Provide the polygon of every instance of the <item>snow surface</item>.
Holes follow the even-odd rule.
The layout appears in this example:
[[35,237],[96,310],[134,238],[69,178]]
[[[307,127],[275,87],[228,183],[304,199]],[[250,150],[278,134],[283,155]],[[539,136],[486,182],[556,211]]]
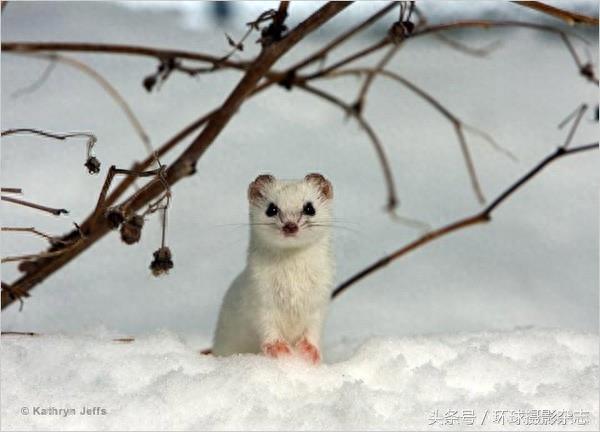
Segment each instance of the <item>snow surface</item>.
[[[172,333],[161,332],[139,337],[132,343],[113,342],[111,333],[97,329],[92,336],[3,336],[2,341],[2,418],[4,430],[105,430],[209,430],[232,429],[320,430],[377,429],[414,430],[467,429],[598,430],[598,337],[592,334],[552,329],[518,329],[514,331],[447,334],[412,337],[372,338],[353,348],[357,341],[342,340],[326,349],[326,364],[314,368],[298,359],[274,360],[252,354],[226,358],[198,355],[197,346],[188,345]],[[587,425],[524,426],[501,424],[496,412],[523,410],[526,414],[535,409],[580,412]],[[105,415],[34,415],[34,407],[75,408],[78,414],[83,405],[107,410]],[[441,417],[450,410],[474,412],[476,425],[459,424],[442,426],[435,421],[435,411]],[[23,406],[30,410],[29,415],[20,414]]]

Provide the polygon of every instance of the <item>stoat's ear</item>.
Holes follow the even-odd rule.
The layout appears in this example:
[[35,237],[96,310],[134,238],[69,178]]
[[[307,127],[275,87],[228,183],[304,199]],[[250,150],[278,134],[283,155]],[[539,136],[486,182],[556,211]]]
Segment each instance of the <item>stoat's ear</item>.
[[327,199],[333,199],[333,189],[331,183],[322,175],[318,173],[310,173],[305,176],[305,181],[310,182],[318,186],[323,197]]
[[276,178],[271,175],[267,174],[263,174],[258,176],[249,186],[248,191],[248,198],[250,202],[256,201],[264,197],[262,193],[265,185],[273,182]]

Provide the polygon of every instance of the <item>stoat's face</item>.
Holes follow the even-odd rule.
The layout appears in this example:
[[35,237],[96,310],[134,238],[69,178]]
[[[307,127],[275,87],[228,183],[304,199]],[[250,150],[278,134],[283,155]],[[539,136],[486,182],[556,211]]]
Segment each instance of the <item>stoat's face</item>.
[[331,223],[331,203],[333,196],[333,190],[330,182],[319,174],[309,174],[304,179],[292,181],[286,180],[277,180],[271,175],[262,175],[249,185],[248,196],[250,204],[250,219],[253,235],[259,237],[263,241],[276,247],[291,248],[306,246],[318,240],[328,234]]

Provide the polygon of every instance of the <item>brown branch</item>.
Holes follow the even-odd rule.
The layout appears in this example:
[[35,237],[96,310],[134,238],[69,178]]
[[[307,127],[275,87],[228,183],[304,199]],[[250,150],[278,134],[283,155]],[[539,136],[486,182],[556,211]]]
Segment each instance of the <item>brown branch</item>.
[[27,332],[9,331],[2,331],[1,334],[1,336],[37,336],[41,335],[39,333],[31,332]]
[[366,101],[366,97],[369,90],[375,78],[386,66],[403,44],[399,43],[391,46],[388,51],[377,64],[375,67],[365,72],[366,77],[361,87],[358,95],[357,100],[354,105],[359,112],[363,111]]
[[[237,111],[242,103],[253,93],[258,82],[265,76],[276,61],[308,34],[315,30],[351,4],[351,2],[328,2],[289,32],[282,39],[264,47],[258,57],[247,67],[246,73],[219,109],[212,113],[202,131],[168,169],[165,176],[170,186],[193,172],[196,162],[213,142]],[[110,228],[105,224],[101,224],[91,229],[91,219],[88,218],[81,228],[86,235],[85,239],[77,243],[69,253],[65,253],[58,256],[42,260],[35,272],[25,274],[12,285],[15,287],[27,291],[73,259],[107,233]],[[155,179],[148,183],[136,194],[121,204],[128,207],[132,211],[136,211],[164,191],[163,182]],[[2,296],[2,308],[7,306],[15,300],[3,291]]]
[[61,239],[56,236],[52,236],[36,229],[33,227],[1,227],[1,231],[12,232],[28,232],[34,234],[43,238],[47,240],[52,244],[60,243],[63,244],[68,243]]
[[598,18],[576,13],[559,8],[537,1],[512,1],[512,3],[529,8],[565,21],[568,25],[582,24],[598,26],[600,22]]
[[587,104],[582,104],[570,115],[559,125],[559,129],[561,129],[574,117],[574,121],[571,127],[563,145],[565,149],[569,146],[576,131],[580,123],[580,122],[588,108]]
[[56,216],[63,214],[68,214],[68,210],[60,208],[58,209],[45,206],[14,198],[5,196],[1,196],[1,200],[6,201],[11,203],[28,207],[36,209],[42,211],[47,212]]
[[495,41],[490,43],[483,47],[479,48],[475,48],[462,43],[447,36],[442,33],[439,33],[435,35],[437,39],[454,49],[465,54],[476,57],[485,57],[494,51],[502,45],[502,41]]
[[135,56],[153,57],[159,60],[166,58],[176,58],[197,61],[217,65],[217,68],[227,67],[240,70],[244,70],[251,64],[247,62],[238,62],[230,60],[224,60],[220,57],[194,52],[180,50],[164,49],[149,47],[129,45],[86,43],[50,42],[2,42],[1,47],[2,51],[11,52],[20,52],[61,51],[130,55]]
[[0,133],[0,136],[7,136],[15,134],[29,133],[59,140],[65,140],[69,138],[76,137],[86,137],[90,141],[96,142],[98,140],[94,134],[85,132],[80,132],[61,134],[49,132],[37,129],[29,128],[17,128],[15,129],[11,129],[5,130]]
[[11,188],[5,187],[7,188],[1,188],[1,193],[8,193],[17,194],[21,194],[23,193],[21,188]]
[[372,264],[340,284],[332,293],[332,299],[338,296],[352,285],[395,260],[420,247],[434,240],[461,229],[478,224],[489,222],[493,211],[550,163],[561,157],[587,151],[598,149],[598,143],[569,148],[560,147],[541,161],[522,177],[509,187],[489,204],[486,208],[476,214],[458,220],[450,224],[437,229],[428,233]]
[[14,256],[3,257],[0,263],[17,262],[28,260],[36,260],[53,257],[64,254],[64,253],[68,252],[70,248],[66,248],[48,252],[44,252],[33,254],[29,254]]
[[88,132],[77,132],[61,134],[50,132],[32,128],[17,128],[5,130],[0,133],[0,136],[7,136],[15,134],[33,134],[55,139],[60,140],[65,140],[69,138],[82,137],[86,137],[87,139],[86,143],[87,147],[87,151],[86,154],[88,158],[91,157],[91,152],[93,148],[97,141],[97,137],[93,134]]

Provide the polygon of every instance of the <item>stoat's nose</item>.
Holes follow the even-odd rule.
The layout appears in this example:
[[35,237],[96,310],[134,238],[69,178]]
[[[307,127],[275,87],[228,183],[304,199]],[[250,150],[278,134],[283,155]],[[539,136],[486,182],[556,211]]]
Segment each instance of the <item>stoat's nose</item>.
[[282,228],[282,229],[284,233],[289,235],[294,234],[298,231],[298,226],[296,223],[290,222],[286,222]]

